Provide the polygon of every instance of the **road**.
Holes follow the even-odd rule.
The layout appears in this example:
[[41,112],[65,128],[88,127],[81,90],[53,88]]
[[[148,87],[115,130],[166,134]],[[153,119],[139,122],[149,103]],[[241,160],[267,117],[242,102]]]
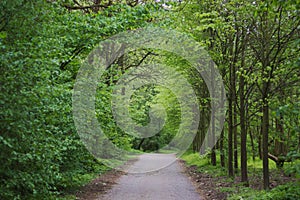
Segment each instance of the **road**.
[[[199,195],[194,187],[188,178],[184,175],[180,166],[177,161],[173,162],[175,158],[175,154],[144,154],[139,157],[139,160],[132,165],[129,170],[131,173],[124,175],[119,179],[118,183],[109,190],[106,195],[98,198],[100,200],[201,200],[205,199]],[[166,167],[160,168],[163,166],[170,164],[170,161],[172,164]],[[154,171],[152,170],[159,168],[159,170]],[[143,173],[145,171],[149,172]]]

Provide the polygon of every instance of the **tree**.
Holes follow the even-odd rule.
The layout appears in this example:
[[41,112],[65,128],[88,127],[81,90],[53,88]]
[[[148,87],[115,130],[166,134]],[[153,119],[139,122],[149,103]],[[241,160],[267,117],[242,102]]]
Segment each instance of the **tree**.
[[[70,12],[60,3],[63,1],[21,0],[0,2],[0,54],[1,71],[0,75],[1,89],[0,100],[2,112],[0,118],[0,161],[4,164],[0,166],[0,199],[38,199],[51,198],[69,188],[82,184],[82,174],[98,173],[108,169],[102,162],[94,158],[85,148],[76,132],[72,117],[72,90],[75,77],[82,61],[92,48],[105,38],[119,32],[145,26],[151,18],[150,10],[154,11],[158,8],[149,4],[136,7],[120,4],[110,6],[107,12],[89,14],[76,10]],[[124,147],[128,145],[127,137],[122,142]]]
[[[269,170],[268,157],[269,153],[268,149],[269,143],[269,101],[272,89],[273,81],[276,71],[285,66],[282,64],[287,61],[288,57],[293,57],[293,54],[289,56],[286,54],[288,51],[290,44],[296,39],[297,31],[300,22],[297,16],[298,15],[292,11],[296,8],[294,6],[286,7],[279,3],[257,2],[254,6],[254,12],[256,12],[256,16],[251,23],[253,27],[251,32],[251,36],[250,40],[254,42],[251,45],[255,57],[260,65],[261,78],[259,78],[257,84],[261,95],[262,105],[262,143],[264,188],[269,189]],[[288,21],[293,23],[288,23]]]

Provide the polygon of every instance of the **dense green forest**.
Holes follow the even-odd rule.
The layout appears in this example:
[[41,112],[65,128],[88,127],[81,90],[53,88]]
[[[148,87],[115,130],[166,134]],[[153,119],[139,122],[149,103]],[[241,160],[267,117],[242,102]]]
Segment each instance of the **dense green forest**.
[[[177,146],[172,143],[173,139],[178,132],[189,135],[191,131],[197,132],[191,145],[183,157],[189,163],[203,168],[203,159],[210,172],[221,170],[225,172],[229,179],[238,178],[242,186],[246,188],[252,185],[251,179],[254,174],[259,172],[261,185],[267,192],[270,188],[270,173],[276,171],[281,172],[290,177],[292,182],[274,189],[277,197],[271,196],[273,189],[260,198],[295,199],[299,198],[300,157],[300,0],[255,1],[241,0],[187,0],[183,1],[119,0],[0,0],[0,96],[1,113],[0,118],[0,199],[51,199],[68,198],[66,194],[91,180],[96,174],[100,174],[110,169],[103,160],[93,156],[85,146],[77,132],[73,117],[72,97],[78,71],[92,50],[101,42],[119,33],[139,30],[146,27],[175,30],[188,36],[204,47],[217,67],[224,83],[226,102],[226,117],[222,131],[213,127],[221,124],[220,118],[214,114],[213,100],[206,82],[189,62],[172,52],[151,48],[135,49],[114,59],[102,75],[98,83],[95,100],[95,114],[105,135],[118,147],[129,152],[153,152],[163,148],[176,151]],[[137,137],[136,133],[127,133],[130,128],[122,127],[116,122],[113,110],[114,91],[118,86],[118,81],[133,69],[140,69],[147,80],[162,76],[164,70],[155,73],[141,65],[159,63],[168,66],[179,74],[173,73],[172,80],[186,79],[191,86],[196,97],[193,101],[197,103],[200,120],[191,111],[184,110],[178,95],[188,97],[192,95],[188,89],[176,90],[177,94],[168,88],[153,83],[137,88],[129,99],[128,112],[133,122],[141,126],[146,126],[151,120],[150,111],[159,117],[154,119],[156,134],[149,137]],[[221,131],[216,144],[212,149],[205,138],[210,124],[214,125],[209,132],[214,135]],[[188,129],[195,119],[198,119],[196,130]],[[108,148],[104,155],[116,154]],[[117,162],[128,159],[120,157]],[[253,173],[253,167],[259,168]],[[121,116],[126,126],[127,121]],[[94,145],[105,145],[100,142]]]

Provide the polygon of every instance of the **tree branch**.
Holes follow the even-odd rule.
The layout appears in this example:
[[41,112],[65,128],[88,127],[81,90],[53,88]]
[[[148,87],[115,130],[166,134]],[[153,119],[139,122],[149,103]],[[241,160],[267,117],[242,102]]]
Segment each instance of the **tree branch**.
[[96,4],[98,5],[83,6],[77,6],[63,5],[64,7],[70,10],[82,10],[86,9],[101,8],[108,8],[111,4],[102,5],[100,4]]

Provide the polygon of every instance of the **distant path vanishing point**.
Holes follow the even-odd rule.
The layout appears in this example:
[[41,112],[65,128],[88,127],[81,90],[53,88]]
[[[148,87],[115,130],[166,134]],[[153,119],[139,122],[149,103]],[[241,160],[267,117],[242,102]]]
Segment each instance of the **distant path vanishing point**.
[[[182,170],[177,160],[174,163],[169,166],[156,171],[149,172],[145,173],[129,173],[123,176],[118,180],[117,184],[112,187],[104,196],[97,198],[100,200],[205,200],[199,194],[194,187],[188,178],[182,173]],[[174,154],[144,154],[139,157],[139,160],[130,167],[129,171],[139,172],[140,171],[147,171],[158,168],[155,166],[160,166],[164,163],[170,163],[170,161],[174,160],[175,156]]]

